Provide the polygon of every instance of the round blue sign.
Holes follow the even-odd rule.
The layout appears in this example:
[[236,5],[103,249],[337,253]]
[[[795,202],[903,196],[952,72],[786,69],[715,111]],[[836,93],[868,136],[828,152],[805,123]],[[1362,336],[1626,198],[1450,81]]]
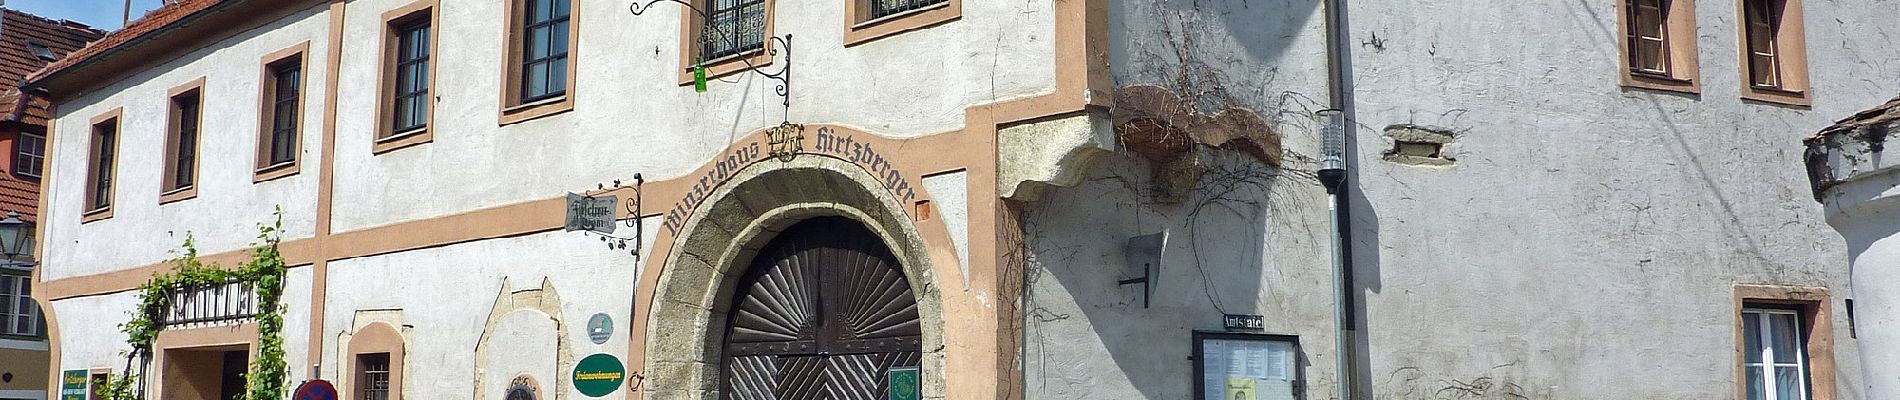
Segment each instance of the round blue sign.
[[338,399],[338,392],[329,382],[322,380],[312,380],[304,383],[298,387],[291,399],[294,400],[334,400]]

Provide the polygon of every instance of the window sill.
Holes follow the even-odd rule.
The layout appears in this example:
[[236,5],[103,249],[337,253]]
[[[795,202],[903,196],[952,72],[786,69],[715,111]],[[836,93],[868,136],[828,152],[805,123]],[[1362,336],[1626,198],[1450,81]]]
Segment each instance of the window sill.
[[87,211],[82,214],[82,224],[111,218],[113,214],[113,209],[109,206],[104,207]]
[[[910,31],[927,28],[959,19],[961,15],[961,0],[949,0],[944,2],[882,17],[849,24],[844,35],[844,45],[849,47]],[[847,10],[847,16],[858,15],[858,10]],[[854,8],[859,7],[861,2],[853,1],[850,7]]]
[[[770,54],[773,47],[768,38],[768,42],[761,48],[741,53],[726,56],[705,62],[706,77],[708,81],[748,70],[748,68],[758,68],[770,66],[774,61]],[[694,79],[691,63],[682,66],[679,85],[683,87],[693,85]],[[697,47],[693,47],[693,51],[698,51]]]
[[881,17],[857,23],[851,26],[850,29],[864,29],[890,21],[902,19],[910,16],[948,7],[950,2],[946,1],[910,10],[904,11]]
[[43,342],[47,341],[47,338],[43,337],[36,333],[28,335],[9,333],[0,333],[0,339],[34,342]]
[[573,109],[573,94],[570,87],[569,93],[559,96],[511,106],[502,109],[499,114],[498,125],[504,126],[528,121],[563,113]]
[[1741,98],[1745,100],[1772,104],[1777,105],[1805,108],[1811,107],[1812,100],[1806,91],[1784,89],[1780,88],[1760,87],[1751,85],[1743,88]]
[[259,183],[278,179],[297,174],[299,168],[297,162],[293,160],[288,162],[280,163],[260,168],[254,171],[254,176],[253,183]]
[[373,143],[372,154],[380,154],[432,142],[432,129],[427,126],[400,132],[378,139]]
[[1631,88],[1665,91],[1694,95],[1700,95],[1700,83],[1691,79],[1686,79],[1647,73],[1643,73],[1632,71],[1627,71],[1622,74],[1621,86]]
[[159,200],[159,204],[163,205],[169,203],[195,198],[197,194],[197,189],[195,185],[175,189],[161,193]]

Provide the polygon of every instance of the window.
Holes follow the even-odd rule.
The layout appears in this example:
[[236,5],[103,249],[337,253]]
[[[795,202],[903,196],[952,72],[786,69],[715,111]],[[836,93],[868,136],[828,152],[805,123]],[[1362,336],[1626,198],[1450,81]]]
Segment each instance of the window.
[[849,25],[845,33],[845,45],[850,46],[908,31],[916,30],[955,20],[960,17],[960,0],[845,0]]
[[776,0],[691,0],[696,10],[703,10],[705,14],[692,10],[682,11],[682,24],[686,27],[681,44],[679,85],[694,85],[697,68],[703,68],[705,78],[712,79],[743,71],[749,68],[767,66],[775,61],[768,50],[774,45],[766,39],[773,36],[772,10]]
[[566,94],[566,67],[568,50],[569,0],[527,0],[526,23],[523,47],[526,51],[521,69],[521,84],[522,102],[531,102]]
[[[345,364],[350,369],[341,376],[349,377],[338,388],[345,397],[356,400],[399,400],[403,399],[404,341],[403,336],[396,327],[401,325],[401,321],[388,321],[378,320],[364,325],[348,336],[346,341],[338,343],[344,346],[350,360],[354,360],[354,364]],[[360,321],[369,311],[359,310],[357,315]]]
[[116,149],[119,128],[119,116],[121,112],[116,109],[108,114],[95,117],[91,126],[91,136],[89,166],[85,200],[85,221],[108,218],[114,192]]
[[0,274],[0,334],[26,336],[35,336],[39,334],[37,306],[31,297],[31,279],[28,275]]
[[271,119],[269,138],[270,148],[268,155],[268,164],[273,165],[292,162],[296,158],[297,128],[299,120],[298,105],[301,95],[299,90],[302,77],[300,64],[289,63],[273,68],[272,97],[269,112]]
[[709,15],[699,36],[700,44],[700,61],[705,62],[762,49],[765,39],[765,0],[710,0]]
[[309,46],[307,41],[266,55],[261,60],[259,108],[259,126],[253,182],[261,182],[297,174],[300,151],[304,83],[307,77],[304,54]]
[[1691,93],[1698,93],[1695,22],[1693,0],[1619,0],[1618,4],[1620,27],[1623,37],[1621,82],[1623,86]]
[[1793,105],[1808,105],[1805,53],[1800,0],[1743,0],[1738,3],[1740,18],[1740,33],[1743,97],[1747,99]]
[[1742,313],[1744,343],[1743,348],[1746,385],[1746,398],[1752,400],[1806,400],[1808,387],[1804,353],[1805,341],[1800,333],[1801,321],[1799,312],[1794,310],[1767,308],[1745,308]]
[[169,105],[168,122],[160,203],[188,198],[195,194],[196,159],[201,122],[202,88],[205,81],[201,78],[172,90]]
[[357,370],[359,371],[356,400],[389,400],[391,363],[389,353],[357,354]]
[[424,128],[428,123],[429,105],[428,98],[430,82],[429,69],[429,43],[430,27],[427,20],[403,26],[398,29],[398,49],[395,68],[396,78],[396,90],[393,94],[393,101],[395,105],[392,131],[398,133]]
[[1737,395],[1746,400],[1835,400],[1831,302],[1826,288],[1756,285],[1735,285],[1735,320],[1736,375]]
[[43,133],[36,132],[20,131],[17,137],[14,148],[14,173],[19,176],[32,179],[37,179],[41,177],[45,155],[45,147],[46,139]]
[[579,33],[573,0],[509,0],[507,11],[507,49],[504,58],[499,123],[504,126],[572,110],[575,73],[574,57]]
[[39,59],[49,61],[57,59],[57,57],[47,45],[34,41],[28,41],[27,44],[31,52]]
[[947,0],[871,0],[871,19],[881,18],[909,11],[921,9],[927,6],[945,3]]
[[383,51],[384,61],[381,80],[381,95],[378,101],[380,116],[373,151],[378,153],[429,141],[432,120],[435,35],[433,30],[434,0],[423,0],[388,12],[384,14],[386,28]]
[[1631,24],[1629,29],[1630,67],[1632,72],[1668,76],[1668,63],[1667,28],[1665,21],[1667,8],[1664,4],[1669,0],[1630,0],[1632,5],[1629,9]]

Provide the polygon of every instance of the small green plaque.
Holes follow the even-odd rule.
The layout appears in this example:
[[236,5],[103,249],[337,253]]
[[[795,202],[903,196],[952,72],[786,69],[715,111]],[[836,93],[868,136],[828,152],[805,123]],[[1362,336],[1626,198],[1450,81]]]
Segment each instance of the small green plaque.
[[65,370],[62,375],[61,400],[85,400],[87,393],[88,375],[88,371],[84,370]]
[[586,356],[574,368],[572,380],[576,390],[589,397],[602,397],[613,392],[619,388],[624,381],[625,375],[625,370],[622,362],[612,355],[603,353]]
[[707,91],[707,85],[706,72],[703,65],[695,65],[693,69],[694,81],[694,87],[696,92],[703,93]]
[[920,368],[914,367],[893,367],[887,371],[887,380],[889,387],[888,400],[920,400]]

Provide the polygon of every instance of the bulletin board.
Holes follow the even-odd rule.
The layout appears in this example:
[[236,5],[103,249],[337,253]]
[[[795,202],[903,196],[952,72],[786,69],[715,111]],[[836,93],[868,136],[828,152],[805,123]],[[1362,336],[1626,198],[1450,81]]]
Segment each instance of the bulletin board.
[[1195,332],[1193,336],[1194,346],[1195,399],[1206,400],[1293,400],[1298,399],[1301,376],[1298,359],[1300,354],[1297,336],[1219,332]]

